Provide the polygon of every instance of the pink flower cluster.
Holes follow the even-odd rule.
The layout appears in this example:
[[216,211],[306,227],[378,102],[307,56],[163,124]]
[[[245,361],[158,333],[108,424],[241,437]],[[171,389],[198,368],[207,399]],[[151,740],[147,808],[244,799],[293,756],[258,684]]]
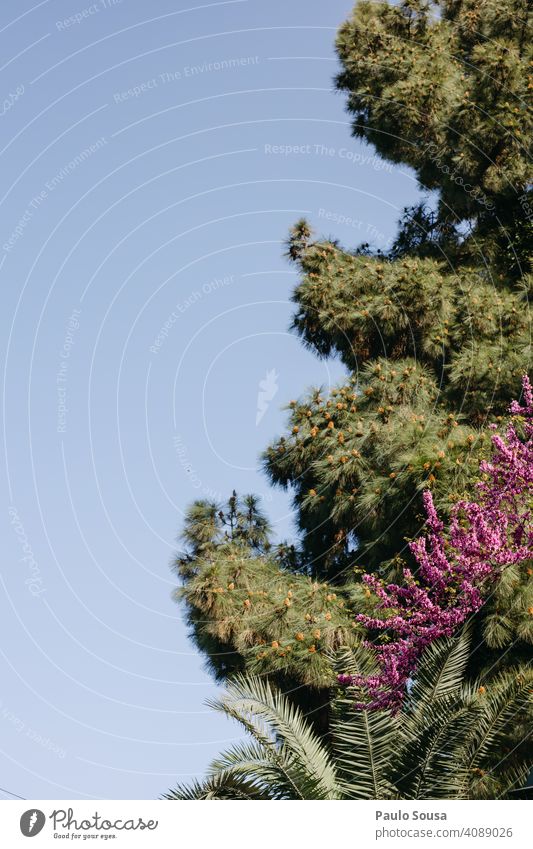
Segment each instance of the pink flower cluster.
[[361,687],[369,697],[369,701],[359,704],[360,708],[397,710],[401,705],[409,681],[415,672],[421,654],[426,646],[442,636],[451,636],[462,623],[483,605],[485,596],[506,566],[524,561],[533,556],[533,530],[529,506],[533,487],[533,391],[526,375],[523,379],[524,406],[514,401],[509,410],[516,418],[511,421],[504,436],[492,435],[493,455],[490,462],[483,462],[480,467],[484,479],[477,485],[479,499],[475,502],[460,502],[453,508],[449,533],[445,537],[443,524],[438,517],[429,490],[424,493],[427,535],[409,545],[419,567],[415,575],[405,568],[403,585],[390,584],[385,586],[373,575],[366,574],[362,579],[380,599],[380,608],[391,613],[380,619],[361,614],[356,617],[367,629],[381,632],[387,641],[377,647],[367,641],[366,645],[375,649],[380,669],[375,676],[340,675],[339,682]]

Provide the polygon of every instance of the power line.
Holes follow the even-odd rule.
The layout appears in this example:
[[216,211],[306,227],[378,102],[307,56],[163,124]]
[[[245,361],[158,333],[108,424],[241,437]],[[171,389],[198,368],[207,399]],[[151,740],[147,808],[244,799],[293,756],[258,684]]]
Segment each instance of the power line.
[[15,793],[12,793],[12,792],[1,787],[0,786],[0,791],[7,794],[22,800],[25,800],[25,797],[23,797]]

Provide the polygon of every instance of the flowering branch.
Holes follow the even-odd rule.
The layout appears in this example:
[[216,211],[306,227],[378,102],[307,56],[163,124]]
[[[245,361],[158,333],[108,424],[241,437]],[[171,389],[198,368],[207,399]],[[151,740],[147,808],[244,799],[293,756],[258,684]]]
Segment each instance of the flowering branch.
[[[461,501],[453,507],[448,538],[444,536],[444,527],[436,512],[430,491],[425,491],[423,498],[426,515],[427,535],[409,544],[419,568],[415,576],[408,568],[403,570],[404,585],[384,584],[373,575],[367,574],[362,579],[380,600],[379,608],[392,614],[381,618],[360,614],[356,617],[366,628],[383,633],[387,642],[375,648],[380,668],[375,676],[340,675],[339,682],[363,687],[371,701],[359,704],[360,708],[397,710],[401,705],[408,681],[415,672],[424,647],[441,637],[450,635],[484,604],[484,598],[505,567],[533,557],[533,529],[529,504],[533,488],[533,392],[528,376],[523,377],[524,406],[514,401],[509,410],[517,419],[510,422],[504,437],[495,434],[492,438],[494,450],[491,462],[484,462],[479,466],[484,479],[477,484],[478,498],[475,502]],[[519,434],[519,420],[523,420],[523,439]]]

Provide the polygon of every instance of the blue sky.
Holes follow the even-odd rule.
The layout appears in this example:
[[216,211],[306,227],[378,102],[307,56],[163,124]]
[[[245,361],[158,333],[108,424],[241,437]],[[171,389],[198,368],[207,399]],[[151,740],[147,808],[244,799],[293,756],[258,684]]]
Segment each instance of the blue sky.
[[[224,497],[234,489],[260,493],[279,538],[293,534],[289,495],[270,488],[258,465],[259,452],[284,428],[283,406],[311,385],[328,385],[343,376],[338,361],[318,361],[289,331],[294,272],[282,255],[289,225],[304,214],[318,231],[353,247],[363,240],[383,249],[393,235],[402,207],[419,198],[413,174],[377,160],[371,149],[352,139],[342,97],[333,91],[335,30],[351,10],[349,0],[244,0],[204,4],[181,0],[71,2],[8,0],[0,11],[2,54],[0,256],[3,383],[2,588],[0,626],[0,786],[28,798],[153,798],[177,781],[202,773],[211,757],[236,735],[235,728],[203,705],[216,690],[187,635],[179,607],[170,599],[175,583],[170,567],[185,506],[197,497]],[[261,381],[267,381],[269,402],[257,408]]]

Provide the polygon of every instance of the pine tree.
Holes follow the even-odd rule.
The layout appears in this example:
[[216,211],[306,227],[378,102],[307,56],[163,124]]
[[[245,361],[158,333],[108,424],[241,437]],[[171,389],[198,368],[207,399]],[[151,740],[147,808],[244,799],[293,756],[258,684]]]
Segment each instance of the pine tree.
[[[267,540],[267,523],[241,522],[235,535],[215,504],[192,507],[185,534],[189,549],[180,566],[184,584],[178,595],[186,600],[193,633],[219,677],[238,669],[266,673],[319,691],[328,686],[332,673],[324,659],[331,648],[358,644],[362,634],[355,617],[375,603],[359,580],[362,572],[374,571],[387,579],[414,565],[408,544],[423,526],[422,493],[428,488],[444,521],[455,503],[473,495],[481,461],[490,455],[489,422],[505,428],[509,403],[519,395],[521,376],[527,372],[531,354],[529,302],[532,194],[527,144],[531,134],[531,12],[528,0],[409,0],[396,4],[360,1],[338,34],[337,49],[342,68],[336,84],[346,94],[355,136],[373,145],[383,158],[413,167],[421,188],[439,195],[405,211],[394,247],[389,254],[373,254],[366,245],[344,250],[336,241],[313,238],[307,221],[297,221],[289,236],[286,253],[302,275],[293,297],[295,304],[293,328],[319,357],[338,355],[348,370],[344,383],[327,394],[320,387],[290,405],[288,431],[264,451],[264,466],[273,483],[291,490],[300,533],[298,545],[272,546]],[[521,652],[531,639],[531,609],[522,606],[531,571],[526,566],[510,567],[484,612],[483,636],[493,648]],[[521,599],[518,612],[509,604],[512,597]]]
[[[371,143],[383,158],[412,166],[422,187],[440,192],[436,220],[431,221],[431,241],[455,248],[458,261],[472,261],[478,267],[490,266],[494,277],[500,269],[505,277],[519,277],[529,269],[531,228],[525,213],[528,199],[531,208],[531,164],[529,148],[532,132],[531,94],[532,22],[529,0],[406,0],[396,4],[361,0],[338,33],[337,50],[343,68],[337,79],[338,87],[347,94],[354,135]],[[457,239],[461,222],[468,223],[472,239]],[[456,239],[442,238],[449,231],[455,232]]]

